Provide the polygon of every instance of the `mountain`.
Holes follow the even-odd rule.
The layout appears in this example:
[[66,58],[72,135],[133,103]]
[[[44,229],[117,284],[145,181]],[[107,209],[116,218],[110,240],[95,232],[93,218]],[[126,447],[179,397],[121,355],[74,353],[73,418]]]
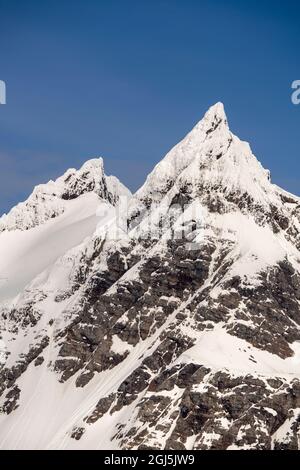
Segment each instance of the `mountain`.
[[0,219],[0,362],[0,448],[9,449],[300,449],[300,199],[272,184],[269,174],[256,159],[247,143],[241,141],[230,131],[222,103],[217,103],[179,144],[168,153],[147,178],[144,185],[132,196],[117,179],[105,176],[102,159],[89,161],[78,171],[70,170],[58,180],[36,188],[28,199]]

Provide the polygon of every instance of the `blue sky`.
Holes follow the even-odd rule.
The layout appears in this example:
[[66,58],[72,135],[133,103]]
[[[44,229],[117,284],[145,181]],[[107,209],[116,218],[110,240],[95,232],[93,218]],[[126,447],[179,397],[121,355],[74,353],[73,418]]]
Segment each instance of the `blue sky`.
[[1,46],[0,79],[7,83],[7,105],[0,105],[0,213],[8,210],[12,205],[28,196],[34,185],[56,177],[69,167],[78,167],[88,158],[103,156],[107,173],[116,175],[134,191],[152,168],[175,143],[183,137],[202,116],[208,107],[218,101],[223,102],[233,132],[251,143],[252,149],[263,165],[271,170],[273,181],[300,195],[300,151],[299,144],[300,107],[291,103],[291,83],[300,77],[299,45],[300,41],[299,15],[300,1],[262,0],[197,0],[132,0],[38,1],[0,0],[0,42]]

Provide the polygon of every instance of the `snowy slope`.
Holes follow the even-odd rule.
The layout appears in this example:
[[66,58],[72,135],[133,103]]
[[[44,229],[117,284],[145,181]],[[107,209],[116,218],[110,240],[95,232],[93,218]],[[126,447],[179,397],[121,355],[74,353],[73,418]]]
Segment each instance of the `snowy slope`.
[[0,301],[13,298],[25,288],[27,284],[31,281],[40,273],[50,266],[61,256],[67,251],[73,247],[81,243],[85,238],[93,233],[97,227],[98,219],[96,213],[99,204],[99,200],[95,193],[89,193],[82,196],[78,199],[72,200],[62,215],[30,230],[23,231],[19,230],[13,231],[5,231],[0,234],[0,257],[1,261],[0,270],[1,285],[0,286]]
[[222,103],[217,103],[179,144],[166,155],[129,202],[128,216],[123,197],[129,193],[115,178],[104,176],[102,159],[89,161],[78,171],[70,170],[55,182],[36,188],[31,197],[1,219],[0,248],[0,364],[0,447],[4,449],[154,448],[161,449],[299,449],[300,369],[300,199],[272,184],[269,174],[253,155],[250,146],[231,133]]

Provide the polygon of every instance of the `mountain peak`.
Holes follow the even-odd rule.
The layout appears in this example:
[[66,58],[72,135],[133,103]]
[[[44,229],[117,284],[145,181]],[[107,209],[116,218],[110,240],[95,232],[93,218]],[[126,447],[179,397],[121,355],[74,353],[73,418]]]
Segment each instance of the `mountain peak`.
[[221,102],[217,102],[209,108],[207,112],[205,114],[204,118],[210,119],[216,117],[217,117],[223,120],[227,121],[226,112],[225,114],[224,104]]
[[64,213],[70,201],[78,198],[87,193],[94,193],[95,197],[113,205],[117,204],[118,200],[121,195],[131,196],[130,191],[115,177],[106,175],[104,171],[104,166],[103,159],[101,157],[88,160],[78,169],[71,168],[54,181],[51,180],[47,183],[36,186],[27,200],[12,208],[10,212],[0,217],[0,233],[5,230],[27,230],[43,223]]
[[38,187],[26,202],[16,207],[6,219],[0,219],[0,449],[119,449],[129,451],[137,449],[236,450],[299,450],[300,398],[300,201],[271,184],[265,171],[252,153],[249,145],[230,133],[222,104],[218,103],[209,109],[200,123],[160,161],[127,207],[117,197],[127,191],[116,178],[103,173],[101,159],[90,160],[78,170],[70,169],[59,179]]
[[95,169],[104,171],[104,164],[102,156],[97,158],[93,158],[86,161],[82,166],[79,171],[86,170]]
[[145,183],[137,192],[135,197],[139,199],[148,199],[150,193],[165,194],[166,190],[171,187],[179,176],[195,159],[204,158],[208,155],[212,155],[213,151],[218,155],[228,146],[232,139],[232,135],[229,129],[223,103],[219,102],[210,107],[204,116],[184,138],[168,152],[164,158],[156,165],[153,171],[149,174]]
[[204,116],[185,137],[174,147],[167,154],[156,166],[147,178],[146,182],[136,193],[132,202],[133,214],[136,210],[135,204],[139,207],[140,202],[149,207],[152,203],[156,204],[168,195],[173,200],[175,192],[189,193],[190,199],[200,198],[209,208],[215,204],[211,202],[217,199],[225,211],[237,207],[243,194],[243,199],[249,201],[248,205],[243,201],[243,205],[249,207],[250,212],[253,205],[261,207],[264,214],[270,213],[272,206],[281,205],[281,200],[277,190],[270,182],[270,175],[253,154],[248,143],[242,141],[231,132],[229,128],[223,104],[219,102],[208,109]]
[[224,128],[228,131],[228,124],[227,117],[225,112],[223,102],[218,102],[209,108],[202,119],[197,123],[193,130],[197,132],[199,131],[203,132],[203,131],[207,134],[209,134],[216,130],[220,128]]

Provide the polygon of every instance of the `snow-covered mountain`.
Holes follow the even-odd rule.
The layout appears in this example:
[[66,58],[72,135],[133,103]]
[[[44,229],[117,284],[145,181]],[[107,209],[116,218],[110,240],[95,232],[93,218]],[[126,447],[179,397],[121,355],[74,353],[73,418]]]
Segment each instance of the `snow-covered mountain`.
[[104,175],[102,159],[88,161],[79,171],[70,170],[56,181],[37,187],[29,198],[0,219],[0,444],[0,448],[85,449],[299,449],[300,440],[300,199],[272,184],[270,176],[253,155],[249,146],[231,133],[222,103],[212,107],[186,137],[169,152],[148,177],[144,185],[133,195],[116,179]]

